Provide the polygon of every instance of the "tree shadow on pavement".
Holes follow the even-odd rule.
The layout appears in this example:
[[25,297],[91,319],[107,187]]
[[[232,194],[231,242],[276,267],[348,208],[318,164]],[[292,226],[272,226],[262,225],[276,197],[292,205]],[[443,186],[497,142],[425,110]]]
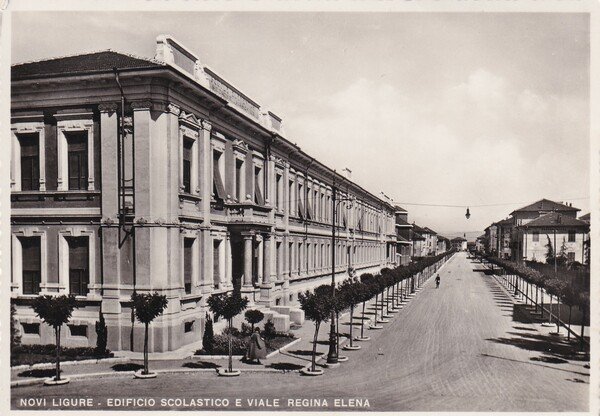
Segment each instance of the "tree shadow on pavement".
[[145,367],[141,364],[133,363],[125,363],[121,364],[116,364],[111,367],[112,370],[117,372],[136,371],[143,369]]
[[293,371],[302,369],[304,366],[302,365],[285,362],[279,362],[277,363],[273,363],[266,366],[267,368],[271,368],[284,371]]
[[[291,351],[287,351],[288,354],[292,355],[307,356],[311,356],[312,354],[312,350],[295,350]],[[316,351],[316,356],[321,355],[324,353]]]
[[488,338],[487,340],[495,343],[514,346],[529,351],[534,351],[553,357],[565,360],[580,361],[589,361],[589,354],[578,354],[578,343],[575,341],[570,341],[551,335],[534,334],[517,332],[507,332],[508,335],[514,335],[514,337],[508,338],[509,337]]
[[[17,374],[18,377],[24,377],[43,378],[47,378],[54,377],[56,374],[56,369],[52,368],[53,369],[37,369],[27,370],[23,372]],[[62,369],[60,372],[62,373]]]
[[215,363],[204,361],[198,361],[196,362],[187,362],[182,365],[182,367],[191,368],[209,369],[213,369],[220,368],[221,366]]

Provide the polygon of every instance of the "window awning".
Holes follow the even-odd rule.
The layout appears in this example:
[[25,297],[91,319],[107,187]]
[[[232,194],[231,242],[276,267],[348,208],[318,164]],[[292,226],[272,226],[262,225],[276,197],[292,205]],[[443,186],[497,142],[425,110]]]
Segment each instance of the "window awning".
[[213,164],[213,182],[215,197],[219,199],[224,200],[226,199],[226,194],[222,178],[217,164]]

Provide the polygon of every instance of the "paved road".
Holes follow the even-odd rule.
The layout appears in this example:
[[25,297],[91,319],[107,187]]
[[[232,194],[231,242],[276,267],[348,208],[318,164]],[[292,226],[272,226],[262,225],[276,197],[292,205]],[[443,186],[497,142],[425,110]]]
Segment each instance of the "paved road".
[[[13,405],[17,406],[20,398],[47,397],[46,408],[51,407],[51,400],[59,398],[91,397],[94,408],[107,406],[106,398],[156,398],[155,409],[162,409],[160,398],[186,398],[187,402],[176,403],[182,409],[219,409],[219,403],[192,403],[190,399],[229,398],[228,410],[248,409],[248,399],[279,399],[278,407],[258,407],[256,402],[249,407],[253,410],[273,410],[280,409],[303,410],[458,411],[586,411],[590,371],[583,366],[588,362],[578,361],[569,345],[547,334],[547,330],[536,324],[523,323],[521,319],[513,318],[513,305],[510,297],[491,276],[477,270],[483,267],[468,259],[465,253],[458,253],[441,270],[441,288],[436,289],[432,278],[408,305],[379,331],[368,331],[373,340],[360,344],[364,347],[359,351],[348,352],[350,361],[337,368],[327,369],[324,377],[302,377],[298,373],[278,374],[243,373],[239,378],[220,378],[211,373],[162,374],[155,380],[135,380],[124,378],[75,381],[64,387],[21,387],[13,390]],[[306,399],[302,402],[289,403],[288,399]],[[327,331],[322,329],[320,339],[325,340]],[[236,407],[235,398],[241,399],[241,407]],[[353,398],[355,407],[339,407],[350,404]]]

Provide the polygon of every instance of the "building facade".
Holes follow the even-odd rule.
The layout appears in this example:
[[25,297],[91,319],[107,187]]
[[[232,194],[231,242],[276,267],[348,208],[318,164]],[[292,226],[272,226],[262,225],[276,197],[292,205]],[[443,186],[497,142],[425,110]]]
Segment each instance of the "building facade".
[[396,264],[395,207],[309,156],[285,137],[281,118],[265,109],[201,63],[198,56],[171,37],[158,36],[155,59],[148,59],[107,51],[15,65],[12,69],[11,149],[12,295],[24,343],[48,343],[54,338],[50,328],[41,324],[29,305],[33,297],[43,294],[74,294],[79,304],[62,336],[68,346],[95,346],[95,324],[102,312],[108,327],[108,349],[140,351],[143,346],[143,327],[132,318],[131,293],[154,291],[168,296],[168,310],[151,325],[149,351],[171,351],[202,339],[208,295],[239,289],[255,307],[264,308],[284,326],[292,309],[297,308],[297,294],[329,281],[334,267],[337,281],[347,277],[350,269],[373,272]]

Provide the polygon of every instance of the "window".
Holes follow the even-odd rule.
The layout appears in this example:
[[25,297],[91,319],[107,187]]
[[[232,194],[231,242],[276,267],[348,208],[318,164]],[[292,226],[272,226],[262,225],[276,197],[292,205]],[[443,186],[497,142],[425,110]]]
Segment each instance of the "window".
[[297,257],[297,263],[296,263],[298,275],[301,271],[302,258],[301,256],[303,248],[303,244],[301,243],[298,244]]
[[289,272],[290,276],[292,274],[293,266],[293,244],[291,241],[288,245],[288,259],[289,265],[288,263]]
[[85,190],[88,186],[88,160],[87,137],[87,132],[71,132],[66,134],[67,140],[68,168],[68,190]]
[[575,242],[576,240],[576,231],[574,230],[569,230],[568,233],[568,242]]
[[39,143],[37,135],[27,134],[29,135],[23,135],[19,137],[20,150],[21,158],[20,156],[21,170],[21,190],[25,191],[32,190],[39,190]]
[[220,275],[221,271],[220,258],[220,254],[221,240],[213,240],[213,284],[215,289],[218,289],[220,284]]
[[40,333],[40,324],[38,323],[22,323],[23,331],[24,334],[31,335],[39,335]]
[[40,237],[25,237],[20,238],[22,249],[22,272],[23,294],[39,294],[40,290],[41,276],[41,241]]
[[69,285],[70,293],[76,295],[84,296],[88,293],[89,275],[89,237],[68,237],[67,240],[69,248]]
[[532,241],[535,242],[539,242],[539,231],[533,231],[532,236]]
[[184,290],[186,294],[190,294],[192,286],[193,262],[193,249],[194,239],[190,238],[184,238]]
[[244,194],[245,190],[243,188],[243,171],[244,161],[240,159],[236,159],[235,164],[235,196],[237,200],[241,202],[244,198]]
[[194,321],[187,321],[189,322],[184,322],[184,333],[188,333],[193,331],[194,323]]
[[294,183],[291,179],[289,182],[288,191],[288,206],[289,214],[291,215],[295,212],[294,205],[295,207],[294,200]]
[[223,179],[222,180],[220,165],[222,153],[213,149],[213,196],[217,199],[221,200],[225,200],[226,196]]
[[87,325],[68,325],[70,331],[70,335],[73,336],[78,336],[87,337]]
[[254,201],[257,205],[264,205],[265,202],[262,190],[263,186],[262,179],[262,170],[260,167],[256,166],[254,170],[255,196]]
[[282,202],[281,198],[282,194],[282,175],[278,173],[276,173],[276,180],[275,189],[276,193],[275,198],[275,205],[277,210],[281,210],[282,208]]
[[297,198],[298,202],[298,216],[303,219],[304,219],[305,215],[304,204],[303,206],[304,195],[303,188],[302,184],[299,184],[298,189],[298,194]]
[[183,145],[183,189],[184,193],[191,193],[192,158],[192,150],[194,141],[186,138],[184,138]]

